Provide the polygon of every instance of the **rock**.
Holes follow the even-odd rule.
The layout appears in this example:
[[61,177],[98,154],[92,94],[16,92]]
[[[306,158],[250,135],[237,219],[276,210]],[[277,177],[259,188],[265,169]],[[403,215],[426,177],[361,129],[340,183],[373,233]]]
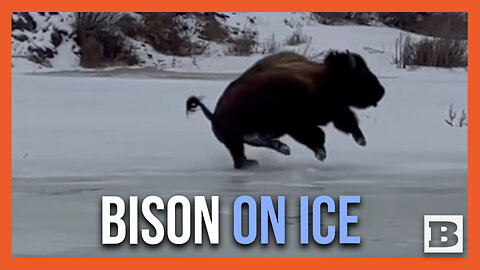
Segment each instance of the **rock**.
[[22,42],[28,40],[28,37],[26,35],[22,34],[18,35],[13,35],[13,39],[14,38],[19,41]]
[[55,54],[54,51],[54,50],[47,48],[45,49],[44,50],[44,54],[45,54],[47,58],[53,58]]
[[48,59],[42,58],[35,54],[32,54],[29,58],[28,56],[28,60],[32,62],[37,63],[41,65],[46,67],[51,68],[52,66],[49,60]]
[[61,44],[62,40],[62,36],[61,32],[56,29],[55,28],[51,35],[51,41],[54,46],[57,47]]
[[[230,16],[222,13],[214,12],[213,14],[217,17],[218,17],[224,20],[230,18]],[[235,14],[234,12],[233,14]]]
[[37,26],[37,24],[36,23],[28,12],[21,12],[18,14],[18,18],[15,22],[12,17],[12,31],[17,29],[20,30],[25,30],[29,31],[34,32]]

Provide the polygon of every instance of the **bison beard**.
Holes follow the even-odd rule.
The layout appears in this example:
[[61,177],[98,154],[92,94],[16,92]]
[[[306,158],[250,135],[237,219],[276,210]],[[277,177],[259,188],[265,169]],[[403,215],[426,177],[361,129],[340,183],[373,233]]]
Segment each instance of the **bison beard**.
[[351,135],[359,145],[366,146],[366,140],[358,125],[356,116],[349,107],[366,108],[376,105],[384,94],[384,90],[373,73],[369,71],[363,59],[358,54],[331,52],[326,58],[323,64],[316,63],[293,53],[281,53],[267,57],[259,61],[228,86],[219,100],[213,113],[201,102],[201,98],[193,96],[187,100],[187,114],[200,108],[211,122],[213,132],[218,140],[226,146],[231,155],[236,169],[248,168],[259,163],[245,157],[244,144],[259,147],[265,147],[286,155],[290,154],[290,148],[277,138],[287,134],[313,151],[316,158],[323,161],[326,157],[325,142],[325,134],[319,126],[332,122],[337,129]]

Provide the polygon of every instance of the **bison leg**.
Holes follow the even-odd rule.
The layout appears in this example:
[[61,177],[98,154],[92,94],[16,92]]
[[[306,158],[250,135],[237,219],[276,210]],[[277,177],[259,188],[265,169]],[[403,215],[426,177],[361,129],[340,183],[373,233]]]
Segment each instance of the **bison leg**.
[[354,112],[353,112],[347,107],[346,107],[338,111],[333,122],[335,127],[339,130],[348,134],[351,134],[354,139],[356,143],[362,146],[366,146],[366,140],[361,130],[360,130],[357,118]]
[[306,146],[314,152],[315,156],[318,160],[323,161],[326,157],[326,151],[324,146],[325,142],[325,134],[322,129],[316,126],[306,127],[296,128],[292,130],[289,134],[293,139]]
[[227,140],[225,141],[225,145],[229,151],[232,157],[234,164],[235,169],[243,169],[258,165],[258,162],[255,160],[251,160],[246,158],[244,148],[244,143],[242,140],[238,139],[236,140]]
[[251,134],[253,135],[248,135],[244,136],[244,140],[247,144],[258,147],[264,147],[272,149],[285,155],[290,155],[290,150],[288,146],[282,142],[278,140],[274,139],[269,139],[269,138],[265,136],[261,136],[258,134]]

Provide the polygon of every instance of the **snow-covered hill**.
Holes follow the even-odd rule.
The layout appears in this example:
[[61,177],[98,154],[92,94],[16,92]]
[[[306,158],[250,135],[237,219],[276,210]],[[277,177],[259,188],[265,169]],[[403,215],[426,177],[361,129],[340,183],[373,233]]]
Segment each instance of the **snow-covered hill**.
[[[332,49],[342,50],[347,49],[358,53],[365,57],[370,64],[383,70],[391,66],[394,55],[394,44],[402,30],[383,26],[371,26],[349,25],[335,26],[321,24],[312,13],[284,12],[231,12],[218,14],[215,18],[228,32],[232,38],[247,29],[256,35],[256,41],[255,52],[248,56],[234,56],[229,53],[231,44],[223,42],[213,41],[205,42],[206,48],[201,55],[182,57],[162,54],[156,50],[144,40],[123,36],[131,48],[132,52],[139,60],[139,64],[131,68],[153,67],[166,70],[224,72],[239,72],[261,57],[274,51],[291,50],[311,56],[322,56],[322,52]],[[15,27],[12,31],[12,67],[15,72],[31,72],[73,70],[81,70],[79,56],[79,48],[74,39],[75,35],[73,25],[75,18],[73,13],[64,12],[60,13],[52,12],[29,12],[13,14],[12,19]],[[202,27],[202,22],[195,18],[187,16],[180,18],[183,26],[192,40],[200,40],[198,28]],[[286,45],[285,40],[295,32],[299,32],[307,41],[301,44],[290,46]],[[33,58],[39,54],[46,57],[48,61],[42,65],[34,63]],[[129,13],[135,20],[141,20],[141,16],[134,13]]]

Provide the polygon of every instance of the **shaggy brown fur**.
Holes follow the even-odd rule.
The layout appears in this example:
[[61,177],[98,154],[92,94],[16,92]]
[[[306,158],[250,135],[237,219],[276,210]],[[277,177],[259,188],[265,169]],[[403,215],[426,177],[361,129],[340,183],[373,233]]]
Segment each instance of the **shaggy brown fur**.
[[384,94],[384,90],[373,73],[370,72],[363,59],[358,54],[331,52],[326,58],[323,64],[312,62],[302,56],[291,53],[283,53],[267,57],[259,61],[229,85],[220,98],[213,114],[197,97],[192,96],[187,101],[187,112],[193,112],[199,106],[212,124],[212,129],[217,139],[227,147],[233,159],[235,168],[246,168],[256,164],[256,161],[247,159],[244,152],[244,143],[254,146],[270,148],[286,155],[290,154],[289,147],[277,139],[287,134],[313,151],[317,159],[322,160],[326,157],[324,132],[317,126],[333,122],[336,128],[353,136],[358,144],[365,145],[366,141],[360,129],[355,115],[348,107],[365,108],[376,105]]
[[304,56],[293,52],[282,52],[270,55],[263,58],[258,61],[251,67],[244,72],[236,81],[237,82],[241,81],[260,72],[267,71],[275,71],[288,72],[309,84],[313,83],[312,79],[317,78],[320,73],[322,73],[324,68],[322,64],[310,60]]
[[307,71],[310,67],[314,69],[322,64],[311,61],[304,56],[293,52],[286,52],[288,51],[270,55],[263,58],[258,61],[251,67],[244,72],[241,76],[248,76],[258,72],[267,70],[276,69],[285,69],[294,70],[302,72]]

